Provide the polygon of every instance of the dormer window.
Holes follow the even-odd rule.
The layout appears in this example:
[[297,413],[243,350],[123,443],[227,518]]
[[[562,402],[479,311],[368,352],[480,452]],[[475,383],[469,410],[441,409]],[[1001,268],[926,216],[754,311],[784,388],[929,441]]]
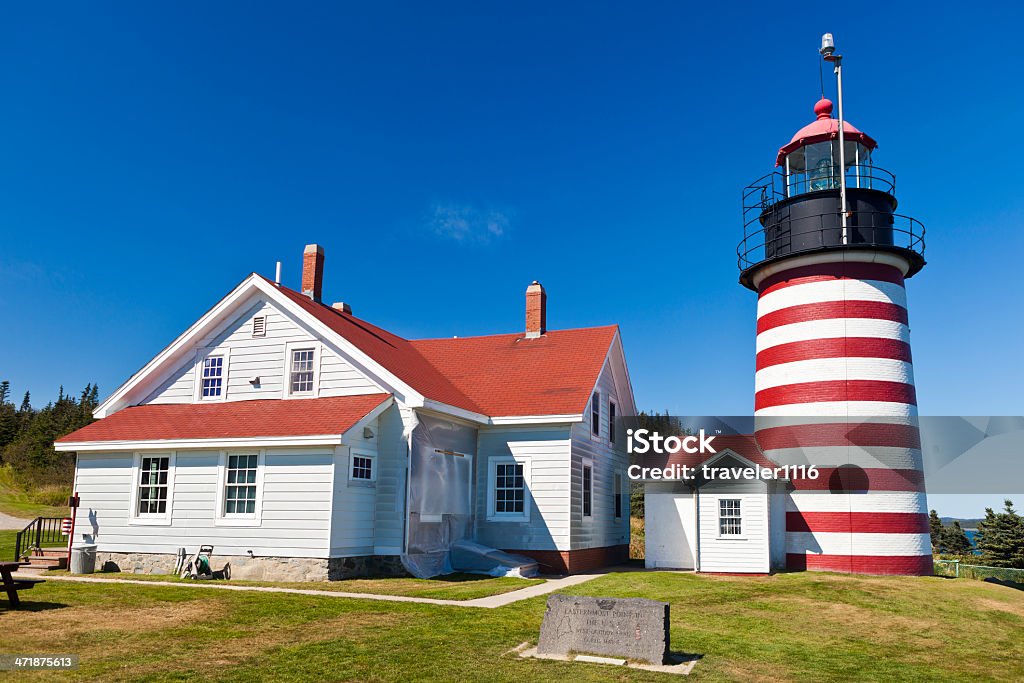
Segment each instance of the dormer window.
[[224,357],[219,355],[212,355],[204,358],[202,366],[202,374],[201,397],[204,400],[217,399],[222,397],[223,393],[224,365]]
[[291,355],[289,387],[291,394],[308,394],[313,392],[314,386],[314,368],[315,348],[298,348],[292,350]]

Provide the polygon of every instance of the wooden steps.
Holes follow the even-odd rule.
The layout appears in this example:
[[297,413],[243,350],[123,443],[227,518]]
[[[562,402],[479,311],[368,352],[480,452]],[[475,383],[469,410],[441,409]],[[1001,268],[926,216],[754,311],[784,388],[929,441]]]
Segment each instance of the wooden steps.
[[35,575],[39,575],[53,569],[67,569],[67,550],[59,548],[33,549],[27,557],[27,564],[23,564],[18,570],[20,574]]

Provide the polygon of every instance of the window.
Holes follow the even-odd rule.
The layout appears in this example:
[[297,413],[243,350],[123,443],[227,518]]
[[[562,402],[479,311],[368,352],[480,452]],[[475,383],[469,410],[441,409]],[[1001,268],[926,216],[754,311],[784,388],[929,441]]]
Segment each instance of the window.
[[257,316],[253,318],[252,325],[252,337],[266,337],[266,316]]
[[489,474],[487,498],[488,502],[487,519],[493,521],[506,521],[525,522],[530,520],[530,495],[528,486],[530,473],[528,460],[518,460],[511,456],[495,456],[488,459]]
[[609,400],[609,442],[614,444],[616,436],[615,431],[616,405],[614,401]]
[[224,356],[208,356],[203,359],[202,370],[201,397],[203,400],[218,398],[222,397],[223,389],[224,363]]
[[720,536],[735,535],[740,535],[742,532],[741,517],[741,501],[738,499],[719,499],[719,516]]
[[622,517],[622,504],[623,500],[622,489],[622,475],[617,473],[614,477],[614,516],[617,520]]
[[170,458],[166,456],[159,456],[151,457],[141,457],[140,470],[137,515],[163,515],[167,514],[170,462]]
[[224,511],[225,515],[244,514],[255,514],[256,510],[257,474],[258,454],[228,455],[224,496]]
[[599,392],[594,392],[592,396],[591,407],[591,420],[592,434],[596,436],[600,436],[600,396]]
[[351,457],[350,480],[365,482],[373,482],[375,477],[374,466],[374,460],[373,456],[359,453],[352,453]]
[[310,348],[296,349],[291,351],[290,378],[289,385],[291,394],[313,393],[314,384],[314,367],[315,349]]
[[516,463],[497,464],[494,490],[495,512],[499,514],[506,513],[514,513],[523,514],[525,499],[525,488],[523,474],[523,465]]
[[593,469],[591,461],[585,459],[582,469],[582,513],[583,517],[588,517],[592,516],[593,489]]

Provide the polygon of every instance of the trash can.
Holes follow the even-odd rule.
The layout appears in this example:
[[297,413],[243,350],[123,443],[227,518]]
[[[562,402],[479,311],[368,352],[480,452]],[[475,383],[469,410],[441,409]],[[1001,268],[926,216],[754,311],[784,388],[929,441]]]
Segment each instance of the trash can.
[[71,559],[70,574],[92,574],[95,570],[97,545],[93,544],[82,544],[71,548]]

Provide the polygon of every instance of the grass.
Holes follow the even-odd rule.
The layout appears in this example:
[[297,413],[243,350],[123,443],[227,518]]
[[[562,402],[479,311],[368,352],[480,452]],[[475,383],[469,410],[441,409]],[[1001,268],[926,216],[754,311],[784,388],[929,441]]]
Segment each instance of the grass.
[[[21,673],[18,680],[239,681],[268,680],[429,681],[666,681],[662,674],[542,660],[524,660],[504,654],[522,641],[535,642],[546,605],[543,596],[493,610],[232,591],[192,590],[184,587],[49,582],[25,595],[24,609],[16,615],[0,610],[5,652],[61,652],[81,655],[80,670],[68,673]],[[573,593],[600,596],[642,596],[671,602],[673,649],[702,655],[689,681],[759,680],[823,681],[1024,680],[1024,592],[981,582],[915,577],[867,577],[799,572],[765,577],[716,577],[687,574],[627,572],[607,575],[573,588]]]
[[2,465],[0,469],[0,512],[29,521],[37,517],[64,517],[68,515],[68,508],[60,504],[71,494],[66,487],[52,485],[29,491],[24,489],[16,480],[10,465]]
[[[482,575],[457,573],[432,579],[398,578],[372,579],[350,579],[338,581],[298,582],[274,582],[231,579],[228,584],[242,586],[261,586],[372,594],[385,594],[451,600],[468,600],[501,594],[544,583],[545,579],[522,579],[510,577],[490,577]],[[91,578],[103,578],[182,583],[195,583],[190,579],[184,579],[171,575],[140,574],[109,572],[93,574]],[[62,571],[57,573],[67,575],[67,571]]]

